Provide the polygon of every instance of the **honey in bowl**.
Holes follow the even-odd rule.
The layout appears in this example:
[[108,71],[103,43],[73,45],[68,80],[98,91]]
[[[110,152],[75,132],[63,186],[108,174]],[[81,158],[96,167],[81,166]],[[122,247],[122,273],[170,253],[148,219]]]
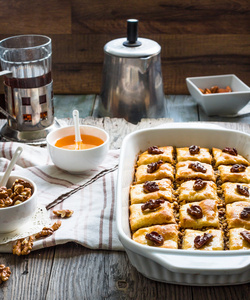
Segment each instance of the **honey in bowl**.
[[95,136],[89,135],[81,134],[81,142],[75,142],[75,135],[73,135],[67,136],[57,140],[55,144],[55,146],[61,148],[71,150],[79,150],[90,149],[99,146],[105,142],[101,139]]

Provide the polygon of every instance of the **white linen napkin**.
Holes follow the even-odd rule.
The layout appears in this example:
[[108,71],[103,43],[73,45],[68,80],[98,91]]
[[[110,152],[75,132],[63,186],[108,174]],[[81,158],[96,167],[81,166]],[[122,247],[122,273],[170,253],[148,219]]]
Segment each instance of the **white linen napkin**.
[[[116,205],[115,196],[115,192],[119,154],[119,150],[110,150],[104,162],[97,168],[90,171],[85,174],[77,175],[70,174],[61,170],[52,164],[46,148],[22,144],[23,151],[12,173],[13,175],[17,174],[32,179],[36,184],[38,188],[38,203],[40,207],[46,207],[45,212],[48,212],[49,219],[52,225],[59,218],[54,215],[52,211],[58,209],[69,209],[74,211],[73,215],[69,218],[61,219],[62,223],[61,227],[50,236],[40,240],[35,240],[33,249],[38,249],[68,242],[75,242],[92,249],[122,250],[123,248],[117,236],[115,220],[115,211]],[[0,142],[0,172],[4,172],[16,149],[21,144],[14,142]],[[0,252],[12,252],[12,246],[13,242],[3,243],[0,233]],[[27,227],[19,230],[19,234],[26,235]],[[44,222],[46,222],[46,216],[43,216]]]

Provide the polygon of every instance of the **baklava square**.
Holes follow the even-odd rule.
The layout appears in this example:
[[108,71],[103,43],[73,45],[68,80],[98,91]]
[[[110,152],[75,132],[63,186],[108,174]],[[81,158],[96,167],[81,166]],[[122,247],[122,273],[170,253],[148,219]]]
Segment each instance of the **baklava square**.
[[171,184],[172,184],[171,180],[167,179],[160,179],[162,180],[150,181],[146,182],[142,184],[136,184],[131,186],[130,191],[130,200],[131,204],[145,203],[146,202],[151,199],[163,199],[167,200],[171,202],[173,201],[172,187]]
[[188,202],[192,202],[199,201],[207,199],[210,199],[219,200],[217,193],[217,187],[214,181],[204,181],[200,179],[196,179],[198,180],[190,180],[183,182],[180,186],[178,190],[179,196],[179,202],[184,202],[182,201]]
[[233,182],[246,183],[250,183],[250,167],[244,167],[246,166],[235,164],[237,165],[222,165],[218,166],[218,168],[220,175],[221,180],[223,183],[226,182]]
[[176,168],[176,179],[177,181],[197,179],[198,178],[205,180],[209,180],[214,181],[216,180],[213,168],[210,164],[202,163],[195,161],[184,161],[186,162],[181,162],[177,163]]
[[220,165],[231,165],[238,164],[249,165],[249,163],[243,156],[239,155],[236,149],[234,148],[229,148],[227,147],[223,149],[222,150],[217,148],[212,148],[212,152],[215,162],[215,167],[219,166]]
[[[167,163],[161,163],[158,162],[146,165],[141,165],[137,167],[135,175],[135,182],[138,183],[142,183],[147,181],[160,180],[158,179],[169,178],[172,182],[174,179],[174,168],[171,164]],[[150,168],[153,166],[157,165],[158,163],[158,168],[156,167]]]
[[199,202],[195,202],[186,204],[181,206],[179,211],[180,225],[181,228],[200,229],[204,227],[209,227],[218,228],[219,226],[219,221],[217,204],[218,204],[216,200],[212,200],[206,199],[208,200],[203,200]]
[[[167,201],[158,199],[156,200],[150,200],[144,204],[134,204],[130,206],[130,219],[129,217],[131,229],[133,231],[143,227],[148,227],[152,225],[169,224],[177,223],[176,222],[173,210],[173,204]],[[161,201],[158,206],[156,205],[157,201]],[[149,205],[152,204],[151,206]]]
[[161,248],[178,249],[178,226],[175,224],[169,224],[167,225],[159,225],[151,226],[146,228],[142,228],[138,230],[133,234],[132,238],[134,241],[144,245],[157,247]]
[[250,196],[249,198],[250,190],[250,184],[235,183],[229,182],[224,182],[221,187],[222,189],[225,201],[225,204],[231,203],[239,201],[246,201],[250,202]]
[[173,156],[174,150],[175,149],[171,146],[161,147],[153,146],[146,149],[148,150],[144,152],[140,155],[139,156],[137,163],[138,166],[144,164],[148,164],[156,162],[160,160],[161,160],[168,163],[173,164],[174,160]]
[[250,231],[245,229],[246,228],[235,228],[229,230],[229,250],[250,250]]
[[189,147],[178,148],[176,149],[177,153],[177,162],[186,161],[199,161],[204,163],[211,164],[212,160],[212,157],[210,153],[208,148],[201,148],[198,146],[193,145]]
[[182,247],[182,249],[187,250],[205,250],[209,251],[220,250],[224,250],[224,244],[223,231],[215,229],[210,229],[205,231],[201,231],[189,229],[186,229],[184,233]]
[[231,228],[237,228],[241,227],[250,230],[250,203],[245,201],[238,201],[240,202],[236,202],[226,205],[226,216],[229,230]]

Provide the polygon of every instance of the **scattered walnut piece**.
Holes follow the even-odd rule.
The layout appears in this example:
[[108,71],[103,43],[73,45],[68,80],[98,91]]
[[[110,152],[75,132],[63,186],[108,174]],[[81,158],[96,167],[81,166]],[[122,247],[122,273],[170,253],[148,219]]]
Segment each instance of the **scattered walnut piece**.
[[13,254],[16,255],[20,256],[21,255],[27,255],[31,252],[33,245],[33,240],[34,240],[33,236],[29,236],[29,238],[27,239],[25,238],[17,240],[16,244],[13,247]]
[[51,227],[45,227],[41,230],[43,231],[38,232],[35,236],[36,239],[38,239],[42,237],[46,237],[52,235],[54,232],[55,231],[61,226],[61,221],[59,221],[55,222]]
[[58,230],[59,229],[61,225],[61,221],[59,219],[58,221],[54,223],[51,227],[54,231]]
[[71,210],[65,209],[67,210],[54,210],[53,213],[58,216],[62,218],[67,218],[71,217],[74,212],[75,211]]
[[10,268],[5,266],[4,264],[0,264],[0,285],[3,282],[8,280],[11,274]]

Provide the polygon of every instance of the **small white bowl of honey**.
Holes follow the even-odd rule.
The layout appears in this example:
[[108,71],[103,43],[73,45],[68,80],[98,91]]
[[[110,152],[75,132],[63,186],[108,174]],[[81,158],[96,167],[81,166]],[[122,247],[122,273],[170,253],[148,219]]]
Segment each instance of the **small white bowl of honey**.
[[83,173],[90,170],[95,168],[101,164],[108,152],[109,148],[109,137],[108,133],[104,130],[100,128],[94,126],[86,125],[80,125],[79,128],[82,142],[80,148],[75,141],[75,127],[71,126],[63,127],[49,133],[46,138],[48,150],[51,158],[54,164],[59,168],[70,173],[77,174]]

